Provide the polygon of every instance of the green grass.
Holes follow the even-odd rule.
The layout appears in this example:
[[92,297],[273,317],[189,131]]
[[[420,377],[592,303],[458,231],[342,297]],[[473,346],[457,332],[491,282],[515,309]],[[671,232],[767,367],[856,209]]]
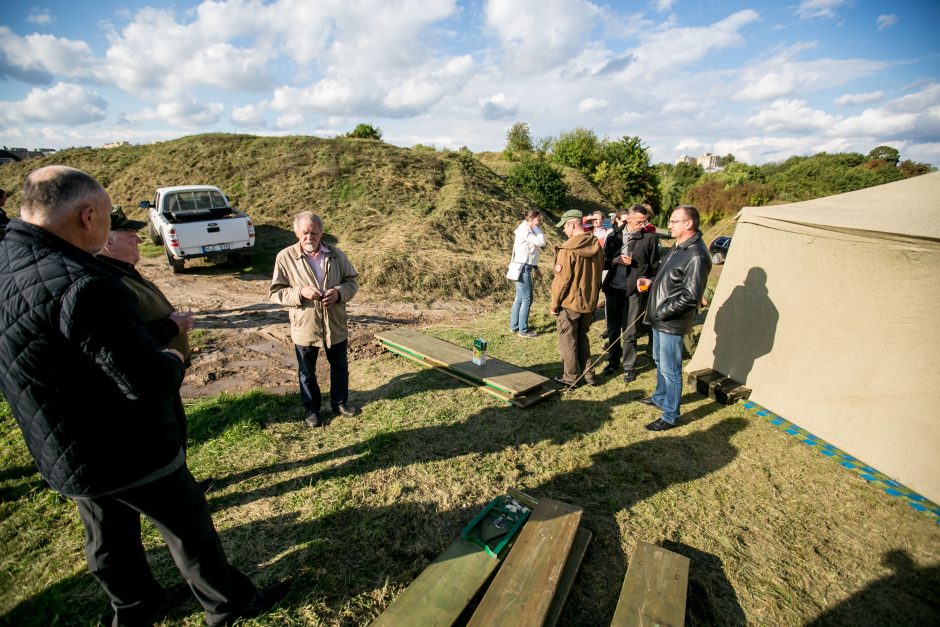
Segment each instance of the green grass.
[[[562,618],[561,625],[609,625],[629,558],[638,540],[662,545],[691,557],[688,624],[802,624],[822,616],[842,623],[903,624],[936,622],[940,533],[934,523],[736,406],[722,407],[687,390],[682,404],[687,423],[681,429],[655,435],[642,428],[656,413],[630,400],[653,389],[655,372],[647,368],[629,388],[617,379],[524,409],[509,407],[446,376],[389,354],[351,364],[352,401],[364,407],[358,418],[337,418],[326,430],[305,430],[298,398],[257,392],[219,396],[189,404],[189,464],[196,478],[215,476],[218,482],[208,499],[229,559],[261,584],[290,579],[290,592],[277,610],[252,625],[364,625],[370,621],[443,549],[487,502],[510,486],[584,507],[583,524],[595,534]],[[92,624],[107,610],[106,601],[82,562],[82,530],[73,504],[49,491],[36,475],[6,405],[0,405],[0,613],[6,623],[19,625]],[[489,339],[490,354],[549,376],[558,373],[557,337],[538,300],[531,319],[539,338],[527,340],[506,334],[507,310],[484,316],[468,327],[438,326],[426,332],[465,345],[477,335]],[[179,579],[166,549],[153,527],[144,525],[145,544],[157,579],[168,586]],[[172,614],[167,625],[200,624],[202,614],[191,599]],[[597,355],[599,323],[591,330]]]

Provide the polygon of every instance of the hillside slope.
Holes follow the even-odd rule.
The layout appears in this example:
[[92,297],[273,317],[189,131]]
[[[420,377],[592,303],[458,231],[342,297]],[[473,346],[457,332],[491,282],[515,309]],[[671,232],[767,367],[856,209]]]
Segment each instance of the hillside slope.
[[[375,141],[345,138],[325,139],[303,136],[273,137],[221,134],[192,136],[151,145],[107,149],[70,149],[40,160],[4,165],[0,170],[0,186],[11,191],[8,213],[17,214],[23,176],[37,167],[58,162],[88,171],[104,184],[115,204],[121,204],[130,216],[144,218],[138,202],[150,198],[158,186],[201,183],[218,185],[259,225],[256,270],[266,271],[276,250],[291,241],[290,220],[297,211],[308,209],[323,216],[327,232],[351,257],[361,274],[363,288],[420,299],[507,297],[513,287],[504,277],[512,242],[512,232],[529,204],[506,189],[502,177],[468,153],[410,150]],[[560,243],[560,234],[548,226],[550,242]]]

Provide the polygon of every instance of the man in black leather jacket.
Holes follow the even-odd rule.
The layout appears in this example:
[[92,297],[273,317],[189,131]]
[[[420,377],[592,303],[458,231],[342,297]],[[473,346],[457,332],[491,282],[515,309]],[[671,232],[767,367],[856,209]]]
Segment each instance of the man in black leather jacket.
[[653,328],[653,354],[657,369],[657,385],[652,397],[637,399],[640,403],[662,409],[661,417],[645,427],[653,431],[663,431],[677,426],[680,414],[679,408],[682,391],[682,337],[692,328],[694,316],[703,296],[711,266],[709,255],[699,230],[699,214],[696,208],[688,205],[679,205],[673,212],[668,225],[676,243],[664,259],[654,280],[637,279],[638,289],[649,288],[647,322]]
[[87,563],[111,600],[114,625],[150,624],[164,614],[165,593],[151,573],[141,541],[140,514],[145,512],[161,532],[178,567],[205,610],[209,625],[223,624],[257,612],[267,600],[244,575],[227,563],[204,497],[187,468],[182,439],[172,405],[184,375],[183,356],[172,347],[161,351],[150,337],[133,298],[114,271],[94,257],[109,239],[111,204],[107,192],[89,174],[63,166],[47,166],[30,173],[24,186],[21,219],[12,221],[6,237],[0,244],[0,330],[0,386],[41,474],[54,490],[74,499],[86,530],[85,549]]

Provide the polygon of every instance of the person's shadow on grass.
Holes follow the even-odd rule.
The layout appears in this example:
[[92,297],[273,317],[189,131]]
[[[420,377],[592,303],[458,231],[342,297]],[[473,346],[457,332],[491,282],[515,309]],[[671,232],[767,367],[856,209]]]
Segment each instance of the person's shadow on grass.
[[[633,506],[675,485],[698,480],[724,467],[737,456],[738,450],[731,442],[732,438],[748,424],[744,418],[728,418],[708,428],[683,435],[673,432],[595,454],[589,466],[556,476],[540,485],[524,490],[535,497],[548,497],[584,508],[582,524],[595,534],[580,569],[580,582],[573,589],[561,620],[562,624],[590,624],[599,617],[613,617],[628,562],[622,548],[624,543],[617,519],[619,513],[625,510],[628,515]],[[742,612],[735,598],[724,606],[733,608],[718,618],[718,623],[726,624]],[[687,611],[701,600],[690,597]],[[666,503],[661,516],[670,517],[670,509]]]

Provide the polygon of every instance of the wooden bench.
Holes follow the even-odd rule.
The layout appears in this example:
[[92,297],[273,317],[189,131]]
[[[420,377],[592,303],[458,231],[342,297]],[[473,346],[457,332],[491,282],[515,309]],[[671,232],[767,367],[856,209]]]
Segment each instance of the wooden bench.
[[591,532],[578,526],[582,509],[550,499],[537,500],[523,493],[510,489],[508,494],[533,511],[510,548],[495,560],[476,544],[457,539],[404,590],[371,625],[382,627],[403,626],[450,626],[458,620],[495,572],[496,574],[470,620],[470,625],[542,625],[553,627],[557,622],[591,538]]
[[641,541],[637,546],[629,565],[611,626],[616,627],[652,626],[679,627],[684,624],[688,582],[689,559],[660,547]]

